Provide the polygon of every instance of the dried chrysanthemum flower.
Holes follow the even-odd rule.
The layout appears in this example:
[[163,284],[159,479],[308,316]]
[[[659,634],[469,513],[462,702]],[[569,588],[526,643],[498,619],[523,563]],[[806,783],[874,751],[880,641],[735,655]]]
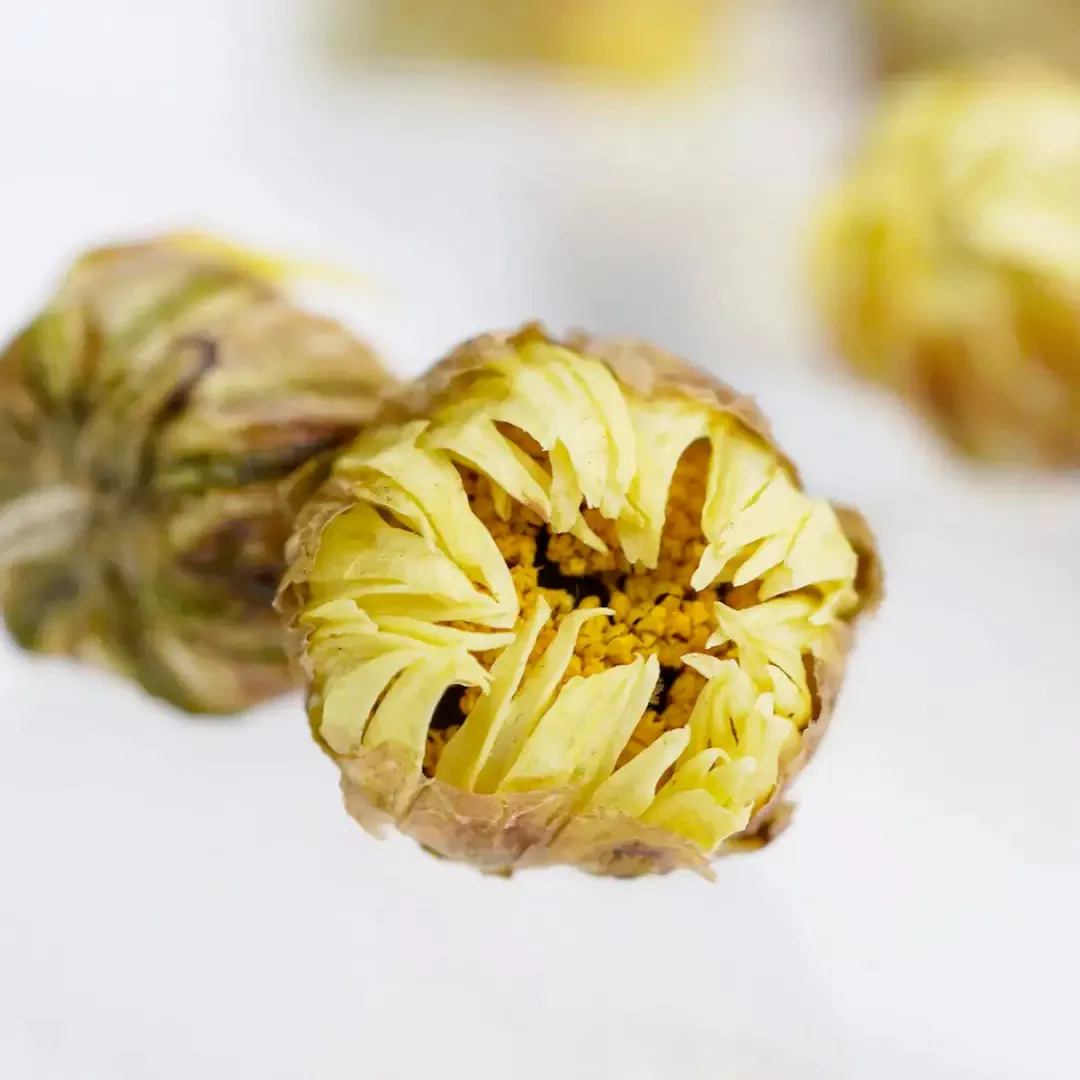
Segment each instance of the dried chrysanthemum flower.
[[620,876],[706,865],[724,844],[765,837],[783,816],[782,789],[814,749],[838,686],[852,619],[876,589],[871,543],[859,517],[803,495],[791,466],[775,450],[753,405],[682,362],[646,345],[580,337],[560,345],[530,326],[514,336],[485,337],[467,344],[404,392],[336,462],[331,478],[305,509],[290,548],[292,562],[278,603],[294,626],[301,660],[310,678],[309,711],[316,736],[341,766],[348,810],[366,827],[390,820],[431,850],[494,871],[558,861]]
[[375,411],[377,393],[389,380],[370,351],[335,322],[300,311],[280,293],[274,266],[206,238],[180,236],[89,252],[77,261],[46,308],[0,355],[0,605],[14,640],[29,650],[75,656],[115,668],[158,696],[190,711],[227,713],[254,703],[293,685],[273,601],[296,508],[289,505],[331,450],[352,438]]
[[393,50],[480,59],[544,64],[599,73],[613,73],[646,80],[671,77],[698,68],[703,62],[711,19],[722,6],[719,0],[476,0],[383,0],[376,8],[375,31],[379,46]]
[[897,86],[881,106],[853,169],[824,207],[817,241],[815,279],[822,307],[842,353],[860,371],[889,386],[916,404],[964,451],[987,459],[1080,464],[1080,146],[1080,85],[1044,70],[1010,66],[926,78]]
[[878,54],[884,72],[894,72],[944,63],[1020,54],[1036,56],[1080,70],[1080,5],[1074,0],[858,0],[875,27]]

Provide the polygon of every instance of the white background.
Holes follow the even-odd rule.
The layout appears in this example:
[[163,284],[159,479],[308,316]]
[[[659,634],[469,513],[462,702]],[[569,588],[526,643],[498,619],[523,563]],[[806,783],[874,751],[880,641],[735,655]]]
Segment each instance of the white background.
[[386,71],[346,74],[319,51],[326,0],[3,0],[0,30],[0,319],[9,328],[31,311],[79,245],[148,229],[203,224],[271,248],[325,256],[368,273],[373,285],[338,301],[401,370],[417,370],[461,336],[528,317],[650,334],[759,395],[814,489],[860,503],[878,530],[890,575],[890,599],[861,639],[833,731],[801,784],[796,827],[765,854],[723,862],[715,886],[685,876],[627,884],[551,870],[497,881],[427,858],[405,840],[370,841],[341,811],[334,767],[313,749],[297,702],[281,702],[235,722],[186,721],[103,674],[25,658],[0,642],[0,1076],[21,1080],[411,1080],[415,1077],[796,1080],[1067,1077],[1080,1075],[1076,1022],[1080,895],[1078,647],[1080,643],[1080,482],[981,474],[941,457],[918,423],[875,392],[848,385],[824,362],[800,288],[798,251],[809,200],[833,170],[860,108],[853,36],[827,3],[763,1],[729,51],[729,77],[696,94],[637,99],[522,81]]

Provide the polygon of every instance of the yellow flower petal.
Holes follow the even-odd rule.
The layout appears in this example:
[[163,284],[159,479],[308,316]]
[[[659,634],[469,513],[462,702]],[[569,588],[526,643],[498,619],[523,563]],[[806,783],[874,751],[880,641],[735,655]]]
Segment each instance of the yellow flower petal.
[[760,595],[765,600],[812,585],[833,582],[849,582],[854,580],[858,565],[858,558],[843,532],[834,510],[827,503],[817,502],[795,537],[780,566],[776,566],[764,579]]
[[629,488],[627,504],[618,520],[618,533],[623,552],[629,562],[656,568],[658,563],[661,540],[666,518],[668,496],[676,467],[688,445],[707,435],[707,410],[695,403],[676,403],[664,400],[653,402],[633,402],[630,413],[635,437],[643,451],[639,453],[638,470]]
[[619,468],[614,463],[619,452],[609,437],[605,414],[587,388],[588,377],[585,373],[590,367],[593,382],[608,381],[617,394],[617,388],[609,372],[598,362],[582,359],[552,346],[536,345],[525,350],[524,359],[539,365],[560,409],[557,446],[562,447],[587,505],[597,508],[608,518],[616,515],[633,471],[634,445],[624,402],[617,420],[625,434],[630,434],[627,452],[631,468],[624,487],[614,485],[612,478]]
[[430,644],[434,646],[466,650],[470,652],[486,652],[504,648],[515,641],[514,631],[491,632],[471,631],[454,627],[437,625],[423,620],[406,616],[380,616],[375,624],[380,632]]
[[639,667],[636,679],[628,685],[626,697],[619,713],[615,700],[610,701],[609,713],[615,720],[614,724],[608,726],[605,751],[597,758],[595,771],[586,779],[589,784],[604,779],[610,775],[647,708],[660,676],[660,666],[657,657],[653,654],[642,663],[639,658],[631,667]]
[[376,474],[365,478],[358,478],[354,481],[353,490],[354,494],[365,502],[386,510],[408,528],[420,534],[432,549],[436,549],[438,542],[433,525],[419,503],[389,477]]
[[[312,658],[335,669],[349,659],[362,659],[401,649],[428,654],[447,649],[481,652],[504,648],[516,639],[512,632],[488,633],[438,625],[407,617],[380,617],[376,622],[352,600],[339,600],[323,605],[307,614],[304,619],[326,618],[330,612],[341,613],[331,622],[319,623],[309,639],[308,648]],[[342,611],[347,606],[352,606],[352,614]]]
[[750,437],[730,418],[725,417],[712,421],[710,436],[713,448],[707,481],[707,494],[702,513],[702,525],[705,536],[714,544],[718,541],[722,532],[736,517],[765,487],[778,469],[775,455],[767,448]]
[[471,509],[460,474],[444,455],[417,447],[416,442],[427,426],[413,423],[408,430],[409,434],[388,447],[380,446],[377,435],[370,438],[370,448],[364,439],[359,440],[339,467],[345,469],[366,468],[376,470],[389,477],[423,507],[446,555],[472,579],[487,586],[501,609],[517,618],[518,599],[509,570],[491,534]]
[[746,585],[761,577],[782,562],[790,549],[795,535],[795,530],[784,530],[763,541],[738,567],[732,575],[731,584],[736,587]]
[[335,752],[348,756],[360,749],[365,731],[376,703],[390,682],[407,667],[421,660],[423,655],[420,651],[392,650],[358,665],[344,674],[330,680],[326,686],[319,733],[325,741]]
[[[809,648],[822,632],[809,621],[816,610],[816,603],[805,597],[786,596],[742,610],[733,609],[722,603],[717,603],[714,609],[719,628],[706,643],[709,649],[731,642],[738,646],[741,659],[758,664],[777,658],[777,662],[790,656],[792,650],[799,654]],[[793,674],[788,664],[781,663],[789,674]]]
[[498,788],[502,791],[523,791],[546,787],[557,787],[569,784],[576,774],[588,776],[595,764],[588,754],[597,752],[591,744],[594,732],[618,701],[621,715],[622,703],[639,676],[639,670],[630,665],[611,669],[589,677],[575,677],[568,682],[539,723]]
[[709,748],[714,714],[718,708],[717,699],[731,681],[744,675],[734,659],[725,660],[702,654],[688,654],[683,657],[683,663],[709,680],[696,699],[688,724],[691,734],[687,755],[694,757]]
[[[782,471],[777,471],[753,502],[733,518],[713,540],[692,583],[696,589],[707,587],[740,552],[755,543],[781,533],[794,534],[808,510],[808,500]],[[787,546],[783,545],[781,550],[772,554],[776,557],[761,568],[763,572],[779,562],[787,552]],[[753,575],[743,575],[743,580],[752,580]]]
[[702,787],[709,773],[718,762],[725,763],[731,759],[721,748],[707,748],[694,755],[677,767],[673,775],[656,795],[656,802],[659,803],[681,793]]
[[661,827],[684,837],[692,842],[705,853],[713,853],[725,839],[742,831],[749,822],[750,814],[749,808],[739,812],[720,806],[706,790],[697,789],[678,794],[651,807],[642,818],[645,823]]
[[766,787],[757,774],[762,770],[762,765],[757,758],[744,756],[717,766],[706,778],[703,786],[720,805],[735,811],[740,811],[753,806],[765,787],[764,794],[771,789],[771,783]]
[[579,516],[570,532],[571,535],[580,540],[592,550],[605,555],[609,550],[607,544],[590,527],[584,517]]
[[[325,582],[333,591],[331,595],[369,598],[381,595],[426,596],[436,602],[426,607],[437,609],[439,619],[481,619],[496,627],[513,625],[514,616],[495,600],[478,590],[467,574],[441,550],[433,550],[421,535],[389,525],[370,505],[359,503],[327,524],[311,576],[312,592],[315,599],[323,599],[318,587]],[[390,605],[387,614],[399,611],[420,617],[420,610]],[[355,531],[362,531],[367,541],[361,545],[349,541]],[[376,608],[368,601],[364,607],[371,613]]]
[[500,378],[480,385],[474,391],[476,401],[483,399],[482,408],[491,419],[513,426],[528,434],[544,451],[550,451],[559,440],[563,417],[558,411],[567,404],[562,394],[548,380],[541,364],[523,364],[520,359],[504,361],[500,366],[503,373]]
[[610,609],[579,609],[564,619],[555,637],[523,685],[476,781],[475,790],[481,793],[490,793],[496,790],[519,755],[549,706],[573,656],[575,644],[584,624],[592,619],[613,614]]
[[601,363],[591,360],[584,362],[576,355],[568,350],[559,350],[562,363],[575,379],[584,386],[603,426],[608,445],[609,465],[605,496],[597,506],[606,517],[613,519],[618,517],[623,499],[640,465],[639,442],[631,419],[630,408],[626,397],[609,370]]
[[552,469],[551,504],[552,502],[551,524],[556,532],[569,531],[580,518],[580,511],[584,494],[579,484],[569,451],[562,442],[556,442],[548,453]]
[[445,747],[437,767],[436,778],[466,790],[472,790],[476,780],[492,749],[511,708],[513,699],[521,682],[527,662],[541,630],[549,618],[551,608],[541,596],[534,611],[518,633],[515,641],[496,660],[490,671],[491,684],[488,692],[483,696]]
[[371,719],[364,734],[363,746],[371,748],[391,743],[404,748],[417,771],[423,761],[428,730],[436,707],[447,690],[454,685],[486,685],[488,675],[472,656],[463,652],[445,652],[428,661],[416,664],[404,671],[392,684]]
[[685,728],[665,732],[650,746],[602,783],[588,804],[589,810],[618,812],[637,817],[643,815],[656,797],[656,787],[662,776],[684,751],[689,741],[689,730]]
[[504,493],[545,518],[551,514],[550,500],[547,491],[551,479],[545,484],[537,474],[543,475],[534,462],[500,432],[489,417],[473,416],[467,422],[436,427],[424,436],[424,446],[433,449],[444,449],[456,458],[468,464],[487,477]]
[[784,670],[774,664],[769,665],[770,688],[773,694],[777,713],[789,719],[801,729],[809,722],[812,716],[812,697],[806,680],[801,657],[795,657],[799,665],[799,678],[793,678]]

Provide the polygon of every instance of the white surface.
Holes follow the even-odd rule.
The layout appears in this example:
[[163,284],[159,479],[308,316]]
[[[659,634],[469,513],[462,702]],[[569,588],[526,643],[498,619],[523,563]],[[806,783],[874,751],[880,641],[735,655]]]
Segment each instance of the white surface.
[[[333,767],[313,749],[296,702],[282,702],[235,723],[190,723],[101,674],[0,652],[0,1076],[21,1080],[400,1080],[424,1077],[794,1080],[1021,1079],[1080,1075],[1080,1048],[1074,1036],[1080,905],[1080,814],[1073,794],[1080,743],[1075,660],[1080,637],[1080,484],[974,475],[939,459],[932,442],[895,404],[812,371],[814,350],[791,256],[806,202],[845,136],[847,74],[814,4],[785,4],[788,23],[760,17],[756,67],[723,98],[618,107],[609,96],[387,74],[346,81],[319,73],[304,30],[318,4],[234,0],[50,2],[5,5],[0,62],[0,315],[7,326],[31,309],[71,251],[102,234],[193,223],[227,228],[250,242],[336,257],[370,273],[386,287],[351,303],[356,319],[408,370],[475,328],[531,315],[647,333],[709,361],[762,398],[814,488],[861,503],[878,529],[890,574],[890,599],[860,641],[833,731],[800,786],[797,826],[767,853],[723,863],[715,887],[682,876],[627,885],[553,871],[494,881],[425,857],[406,841],[371,842],[341,812]],[[785,28],[796,57],[781,52],[765,26]]]

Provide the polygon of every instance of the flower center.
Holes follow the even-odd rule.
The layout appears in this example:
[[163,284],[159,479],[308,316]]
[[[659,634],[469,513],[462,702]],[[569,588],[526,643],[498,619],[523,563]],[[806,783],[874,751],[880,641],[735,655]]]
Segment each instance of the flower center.
[[[666,731],[685,727],[707,679],[681,662],[684,654],[704,652],[717,624],[714,610],[717,599],[738,607],[742,591],[723,586],[695,592],[690,583],[707,545],[701,525],[710,449],[706,440],[691,444],[679,461],[670,490],[658,565],[654,570],[630,563],[620,549],[614,524],[592,509],[583,512],[588,525],[608,545],[605,553],[568,534],[555,534],[538,514],[516,503],[507,519],[498,513],[490,480],[474,471],[460,469],[473,512],[489,530],[510,570],[521,604],[523,618],[533,611],[538,597],[543,596],[552,609],[552,618],[539,635],[526,670],[531,670],[551,644],[564,620],[576,609],[606,607],[614,612],[613,617],[588,621],[579,630],[573,654],[560,686],[577,676],[590,676],[655,654],[661,666],[661,676],[651,702],[620,759],[620,765],[632,759]],[[448,692],[429,732],[424,771],[431,775],[443,748],[481,697],[480,687]],[[488,667],[496,657],[494,653],[477,657]]]

